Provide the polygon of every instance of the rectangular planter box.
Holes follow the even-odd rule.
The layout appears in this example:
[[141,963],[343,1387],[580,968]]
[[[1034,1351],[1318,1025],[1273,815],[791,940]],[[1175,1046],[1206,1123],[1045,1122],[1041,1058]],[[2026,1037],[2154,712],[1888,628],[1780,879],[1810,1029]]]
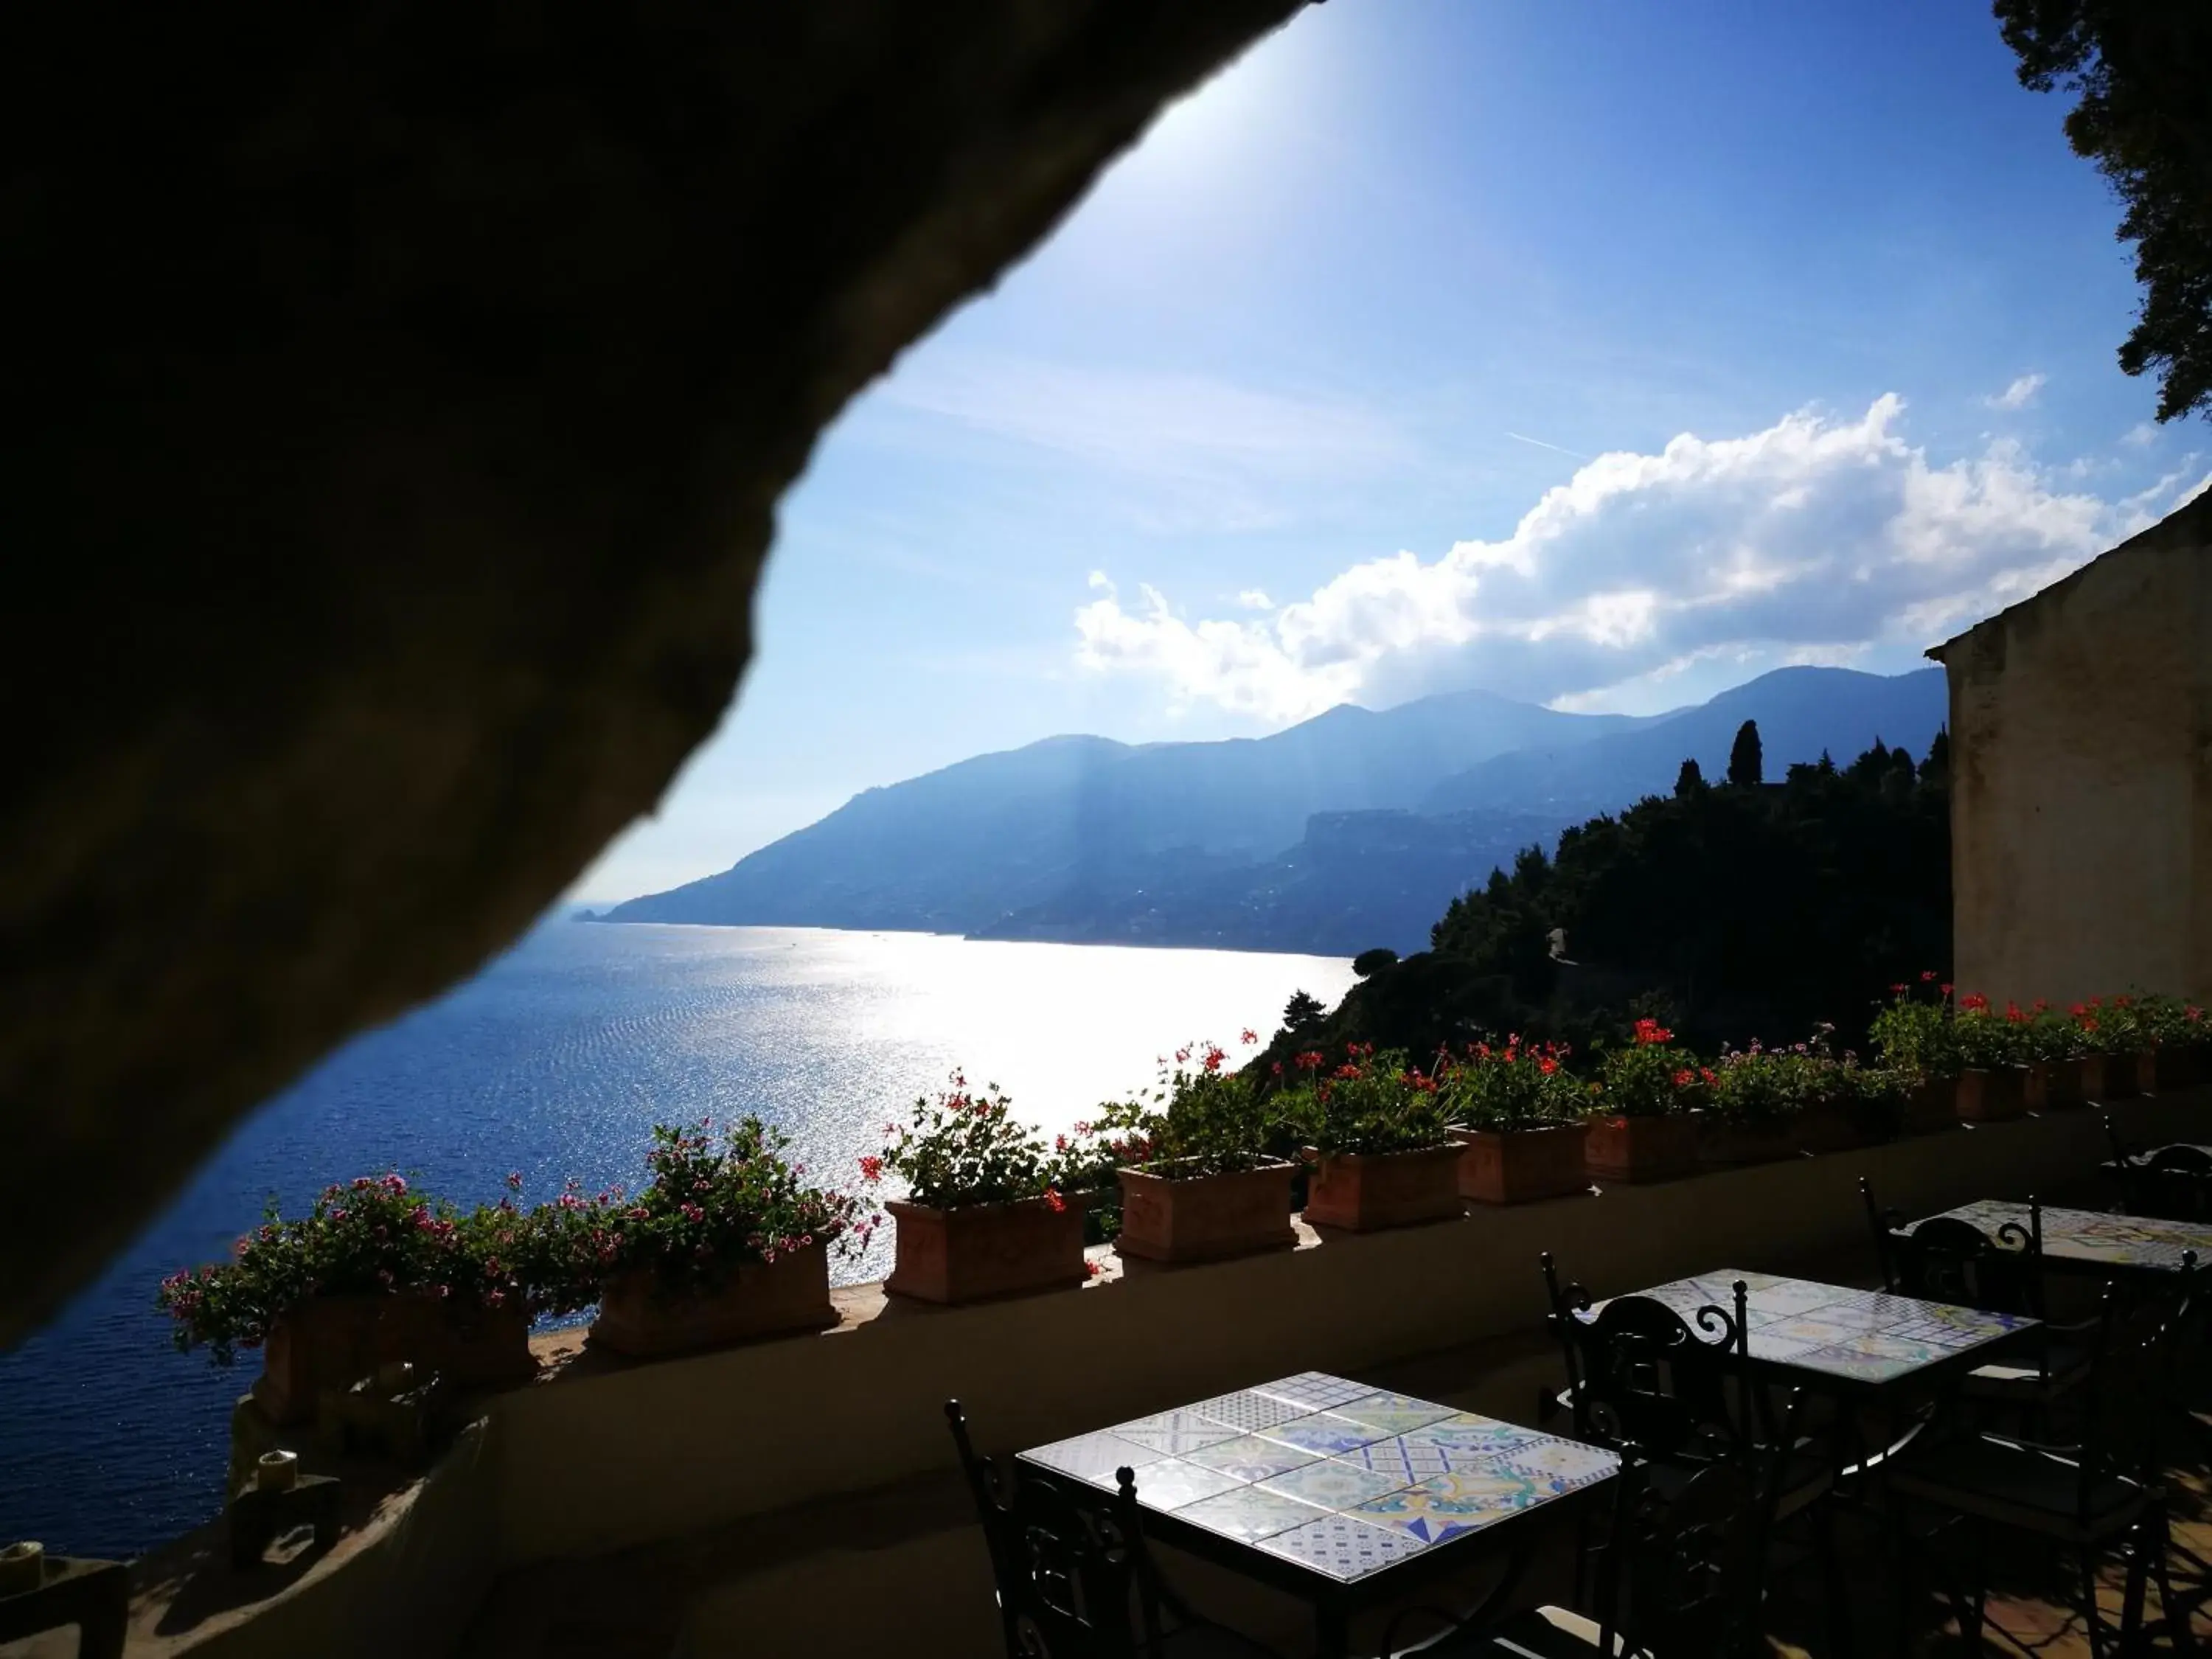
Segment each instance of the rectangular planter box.
[[1958,1116],[1966,1122],[1991,1122],[2009,1121],[2024,1115],[2027,1109],[2026,1093],[2027,1067],[2006,1066],[1985,1070],[1971,1068],[1962,1071],[1957,1082],[1956,1107]]
[[324,1389],[343,1390],[390,1362],[408,1361],[463,1389],[508,1388],[528,1380],[537,1367],[528,1345],[528,1316],[521,1308],[486,1309],[422,1293],[314,1297],[273,1322],[264,1349],[264,1370],[250,1390],[263,1413],[273,1422],[287,1425],[313,1419]]
[[1501,1131],[1457,1128],[1452,1132],[1462,1148],[1458,1165],[1458,1191],[1463,1198],[1487,1204],[1516,1204],[1587,1192],[1589,1182],[1584,1165],[1585,1121],[1544,1127]]
[[1902,1123],[1903,1132],[1909,1135],[1927,1134],[1958,1127],[1960,1121],[1957,1107],[1957,1079],[1923,1079],[1906,1097]]
[[1869,1120],[1875,1115],[1859,1103],[1810,1106],[1796,1115],[1796,1139],[1799,1151],[1825,1153],[1850,1150],[1869,1144],[1871,1130],[1878,1127]]
[[884,1206],[897,1222],[894,1270],[885,1283],[886,1291],[933,1303],[957,1304],[1082,1285],[1087,1275],[1083,1248],[1084,1205],[1065,1201],[1058,1210],[1041,1197],[1009,1202],[940,1210],[894,1200]]
[[2144,1092],[2169,1093],[2198,1085],[2205,1081],[2203,1051],[2193,1046],[2163,1047],[2138,1057],[2138,1087]]
[[1595,1181],[1637,1183],[1671,1179],[1694,1172],[1698,1167],[1699,1113],[1646,1117],[1595,1117],[1590,1121],[1585,1143],[1585,1168],[1589,1177]]
[[1304,1217],[1310,1224],[1364,1232],[1458,1217],[1463,1212],[1457,1176],[1462,1147],[1449,1143],[1442,1146],[1381,1154],[1341,1153],[1317,1158],[1312,1167]]
[[1797,1156],[1801,1149],[1801,1123],[1796,1113],[1765,1122],[1749,1123],[1729,1122],[1710,1112],[1705,1114],[1698,1135],[1698,1153],[1701,1163],[1726,1166],[1747,1165],[1782,1160]]
[[2103,1103],[2136,1097],[2141,1091],[2137,1055],[2098,1053],[2085,1056],[2083,1077],[2084,1095],[2091,1101]]
[[1119,1254],[1163,1263],[1218,1260],[1292,1247],[1297,1237],[1291,1222],[1291,1191],[1295,1166],[1286,1162],[1272,1162],[1249,1170],[1179,1178],[1165,1169],[1126,1168],[1119,1170],[1123,1224],[1115,1245]]
[[2084,1060],[2078,1059],[2043,1062],[2029,1066],[2025,1084],[2025,1102],[2028,1110],[2039,1112],[2081,1109],[2087,1103],[2083,1087]]
[[783,1255],[774,1262],[748,1261],[738,1264],[719,1286],[685,1285],[664,1291],[648,1270],[626,1273],[607,1285],[589,1334],[593,1344],[627,1356],[642,1358],[703,1351],[783,1334],[827,1328],[838,1322],[830,1297],[827,1246],[817,1244]]

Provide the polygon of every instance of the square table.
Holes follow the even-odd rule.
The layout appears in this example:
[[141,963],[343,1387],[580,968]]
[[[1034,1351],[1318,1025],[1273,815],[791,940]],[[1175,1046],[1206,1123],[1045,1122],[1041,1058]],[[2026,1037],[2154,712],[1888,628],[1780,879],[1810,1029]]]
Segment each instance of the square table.
[[[1610,1483],[1621,1464],[1611,1451],[1321,1372],[1304,1372],[1022,1452],[1024,1464],[1113,1493],[1117,1468],[1132,1467],[1146,1532],[1178,1548],[1291,1594],[1314,1607],[1320,1655],[1344,1654],[1350,1614],[1498,1549],[1523,1553],[1538,1524],[1559,1519]],[[1517,1570],[1516,1563],[1491,1599],[1500,1602]]]
[[1989,1362],[1991,1347],[2036,1326],[2033,1319],[1765,1273],[1723,1269],[1638,1292],[1672,1308],[1693,1326],[1697,1310],[1712,1304],[1734,1316],[1734,1284],[1746,1285],[1747,1348],[1753,1364],[1827,1391],[1894,1391],[1901,1387],[1929,1385]]
[[[2045,1206],[2040,1212],[2043,1254],[2050,1266],[2077,1271],[2167,1272],[2179,1267],[2184,1251],[2195,1251],[2199,1262],[2212,1266],[2212,1225]],[[1943,1216],[1965,1221],[2001,1243],[2000,1229],[2010,1224],[2027,1232],[2032,1223],[2027,1205],[1984,1200],[1942,1212]],[[1899,1231],[1909,1234],[1917,1222]]]

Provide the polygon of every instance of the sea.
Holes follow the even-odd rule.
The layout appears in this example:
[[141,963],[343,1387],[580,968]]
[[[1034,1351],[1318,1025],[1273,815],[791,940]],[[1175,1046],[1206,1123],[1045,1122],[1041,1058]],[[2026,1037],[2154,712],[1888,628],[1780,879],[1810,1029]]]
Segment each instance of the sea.
[[[878,1149],[886,1121],[958,1069],[1009,1091],[1018,1113],[1053,1133],[1150,1084],[1160,1057],[1186,1042],[1210,1037],[1235,1051],[1243,1029],[1272,1032],[1294,990],[1334,1004],[1353,979],[1343,959],[1263,953],[984,941],[914,933],[583,923],[557,916],[447,995],[349,1042],[247,1118],[157,1219],[60,1316],[0,1358],[0,1540],[39,1539],[54,1553],[128,1559],[210,1518],[221,1509],[230,1410],[258,1366],[251,1353],[228,1370],[174,1351],[153,1299],[159,1279],[177,1268],[222,1259],[270,1199],[295,1212],[329,1182],[392,1170],[465,1206],[500,1198],[510,1171],[522,1175],[525,1200],[550,1199],[572,1177],[589,1189],[642,1182],[653,1125],[754,1114],[786,1131],[814,1180],[854,1183],[860,1154]],[[866,1282],[888,1272],[889,1228],[860,1256],[832,1261],[840,1282]]]

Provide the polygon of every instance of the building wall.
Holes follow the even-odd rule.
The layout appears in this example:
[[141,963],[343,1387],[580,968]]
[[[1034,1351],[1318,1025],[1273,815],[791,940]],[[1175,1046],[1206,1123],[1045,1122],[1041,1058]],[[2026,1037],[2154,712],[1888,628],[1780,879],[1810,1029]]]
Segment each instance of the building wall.
[[1948,669],[1952,733],[1954,976],[1960,988],[2002,1000],[2060,1001],[2132,990],[2212,998],[2212,497],[2206,498],[1933,653]]

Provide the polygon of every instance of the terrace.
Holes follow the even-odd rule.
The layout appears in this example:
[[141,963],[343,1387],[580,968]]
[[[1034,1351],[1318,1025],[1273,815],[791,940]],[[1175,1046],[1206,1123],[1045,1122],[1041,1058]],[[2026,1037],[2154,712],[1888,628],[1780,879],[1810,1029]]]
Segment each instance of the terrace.
[[[2073,1109],[1533,1205],[1474,1207],[1455,1221],[1358,1236],[1300,1226],[1294,1250],[1167,1270],[1092,1252],[1104,1269],[1083,1288],[950,1309],[923,1306],[870,1285],[838,1291],[834,1329],[661,1363],[629,1364],[587,1350],[574,1334],[537,1340],[541,1371],[531,1385],[498,1395],[427,1474],[407,1483],[351,1482],[349,1527],[336,1550],[233,1578],[221,1564],[221,1528],[210,1528],[135,1568],[131,1652],[219,1655],[418,1653],[729,1655],[793,1650],[981,1654],[1000,1647],[989,1561],[939,1407],[958,1396],[986,1449],[1013,1452],[1302,1370],[1322,1370],[1526,1425],[1561,1376],[1535,1261],[1545,1249],[1601,1297],[1731,1267],[1865,1285],[1877,1273],[1857,1181],[1915,1218],[1986,1199],[2093,1198],[2106,1145],[2098,1111]],[[1166,1574],[1206,1610],[1288,1654],[1309,1650],[1312,1619],[1297,1601],[1162,1547]],[[1994,1623],[2048,1653],[2087,1651],[2058,1585],[2035,1558],[2007,1556],[1990,1603]],[[1893,1574],[1875,1506],[1845,1515],[1840,1529],[1863,1652],[1885,1651]],[[2212,1139],[2212,1089],[2197,1087],[2114,1105],[2112,1121],[2132,1146]],[[1817,1574],[1780,1580],[1763,1622],[1776,1642],[1820,1654],[1826,1647]],[[1516,1603],[1571,1595],[1571,1528],[1547,1534]],[[2180,1540],[2207,1553],[2194,1529],[2199,1486],[2183,1482]],[[1373,1620],[1352,1626],[1353,1651],[1376,1639]],[[1945,1616],[1932,1596],[1917,1611],[1932,1631]]]

